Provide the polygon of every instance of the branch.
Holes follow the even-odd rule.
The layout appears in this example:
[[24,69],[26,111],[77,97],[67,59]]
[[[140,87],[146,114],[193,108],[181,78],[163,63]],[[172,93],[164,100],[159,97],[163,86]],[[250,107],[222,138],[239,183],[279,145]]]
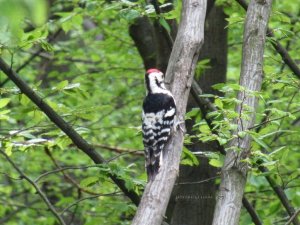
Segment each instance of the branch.
[[102,165],[100,164],[101,165],[97,165],[81,166],[77,166],[61,167],[60,168],[50,171],[46,172],[37,177],[34,181],[35,182],[39,182],[43,177],[53,174],[63,171],[68,170],[86,169],[91,168],[98,168]]
[[300,215],[300,209],[298,209],[290,218],[285,225],[290,225],[288,224],[293,223],[291,222],[295,220],[295,219],[298,215],[299,213]]
[[[85,188],[81,187],[80,184],[78,184],[76,180],[75,180],[68,174],[64,172],[64,170],[59,171],[63,174],[64,178],[72,184],[79,190],[86,193],[93,195],[95,195],[100,194],[95,192],[94,192]],[[51,153],[48,148],[45,148],[45,152],[49,157],[50,159],[53,163],[58,169],[62,169],[61,168]]]
[[[68,136],[76,146],[92,159],[95,164],[106,164],[106,162],[102,156],[98,153],[95,150],[90,144],[77,133],[73,127],[69,124],[50,107],[42,98],[38,96],[36,92],[31,88],[20,78],[16,72],[12,70],[8,64],[0,57],[0,69],[6,74],[8,78],[12,80],[15,84],[33,103],[39,107],[41,111],[43,111],[48,118]],[[119,178],[113,174],[110,175],[110,177],[114,182],[135,205],[138,205],[140,200],[138,195],[132,190],[128,190],[125,185],[125,181]]]
[[[283,205],[290,216],[294,218],[292,220],[292,221],[294,225],[299,225],[299,221],[298,221],[297,217],[293,217],[293,215],[295,214],[295,210],[291,204],[290,204],[288,199],[283,189],[278,185],[275,182],[270,176],[266,176],[266,178],[272,188],[277,195]],[[265,167],[259,166],[260,171],[264,173],[268,173],[270,171]]]
[[[239,137],[239,132],[243,132],[254,125],[255,119],[255,115],[258,99],[254,96],[249,94],[244,91],[239,91],[237,98],[242,102],[236,106],[236,111],[239,115],[235,122],[238,129],[234,132],[233,137],[236,136],[229,144],[229,149],[226,155],[224,165],[221,174],[221,182],[219,190],[219,197],[216,204],[214,215],[213,225],[231,224],[235,225],[239,223],[240,214],[244,189],[246,182],[248,168],[247,164],[240,161],[249,156],[251,137],[249,134],[244,137]],[[271,10],[272,0],[251,0],[249,8],[247,12],[244,31],[242,63],[240,81],[240,85],[251,91],[260,91],[262,82],[263,58],[267,26]],[[241,116],[246,113],[250,119]]]
[[118,153],[124,154],[124,153],[136,155],[140,156],[144,156],[144,154],[143,150],[133,149],[123,148],[114,146],[110,146],[102,144],[95,144],[92,146],[101,148],[105,149]]
[[255,225],[262,225],[262,223],[255,210],[251,204],[247,199],[245,196],[244,196],[242,200],[243,205],[246,209],[247,211],[250,215],[252,220]]
[[72,207],[85,200],[97,198],[101,196],[113,196],[118,194],[121,192],[112,192],[114,193],[104,194],[98,194],[94,196],[90,196],[82,198],[76,201],[68,206],[60,212],[60,215],[62,215],[68,210]]
[[[181,20],[178,33],[174,45],[170,58],[166,75],[166,83],[170,85],[171,92],[172,92],[176,101],[177,109],[177,117],[181,120],[183,120],[186,110],[187,101],[200,49],[203,43],[204,31],[204,24],[206,8],[206,0],[184,0],[182,8]],[[183,145],[183,133],[178,130],[173,132],[167,145],[165,148],[166,155],[164,160],[165,164],[161,167],[160,172],[155,178],[154,181],[150,181],[146,186],[142,199],[132,223],[134,225],[160,225],[162,222],[174,184],[178,174],[180,156]]]
[[48,207],[49,209],[56,218],[61,225],[66,225],[63,219],[58,213],[47,197],[33,180],[30,179],[26,174],[22,172],[19,168],[9,157],[4,151],[0,150],[0,152],[6,159],[15,169],[20,175],[20,176],[26,180],[34,187],[36,191]]
[[[295,75],[299,78],[300,78],[300,70],[298,66],[294,60],[291,57],[286,49],[276,40],[272,40],[271,43],[276,50],[281,56],[283,60],[288,66]],[[246,1],[244,0],[236,0],[247,12],[248,6],[248,5]],[[275,36],[272,29],[268,28],[267,29],[267,36],[272,38],[276,37]]]

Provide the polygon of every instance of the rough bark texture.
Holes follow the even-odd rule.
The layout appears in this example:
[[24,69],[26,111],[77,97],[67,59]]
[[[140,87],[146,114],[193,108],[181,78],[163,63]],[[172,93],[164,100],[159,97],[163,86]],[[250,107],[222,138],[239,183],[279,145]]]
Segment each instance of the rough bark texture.
[[[200,49],[203,43],[204,33],[204,22],[206,10],[206,0],[184,0],[183,3],[181,19],[177,35],[171,55],[166,75],[166,81],[169,85],[177,104],[177,115],[180,120],[183,120],[186,110],[187,101]],[[147,184],[140,204],[132,224],[141,225],[159,225],[162,223],[168,202],[176,179],[177,178],[181,152],[183,144],[183,132],[179,129],[174,131],[165,149],[167,152],[165,159],[165,163],[162,167],[160,172],[156,177],[154,181]]]
[[[214,179],[201,183],[195,183],[195,182],[209,179],[216,176],[217,170],[216,168],[209,165],[207,159],[199,157],[198,159],[200,163],[199,166],[187,166],[181,165],[180,168],[179,177],[174,188],[167,212],[168,221],[173,225],[200,225],[211,225],[212,221],[215,204],[215,197],[216,187]],[[227,35],[225,15],[221,7],[213,7],[210,11],[205,24],[205,32],[204,44],[200,52],[199,60],[206,59],[210,59],[210,68],[205,70],[197,80],[204,93],[210,93],[217,94],[211,87],[213,84],[225,82],[226,78],[227,52]],[[194,140],[195,144],[187,146],[191,151],[218,151],[214,143],[199,143],[199,140]],[[190,96],[188,104],[188,110],[199,107],[197,102]],[[193,134],[192,128],[195,121],[191,120],[186,121],[187,133]]]
[[239,91],[238,98],[241,102],[236,109],[239,115],[236,122],[238,128],[234,135],[236,136],[229,145],[230,150],[227,153],[221,175],[221,182],[214,215],[213,225],[234,225],[239,224],[239,220],[243,194],[246,181],[247,168],[247,164],[241,162],[241,159],[246,158],[249,152],[251,139],[249,135],[242,137],[237,135],[254,125],[255,117],[255,110],[257,106],[257,98],[251,92],[256,91],[260,91],[261,87],[262,79],[263,60],[264,46],[266,37],[267,25],[271,9],[272,0],[252,0],[249,6],[245,23],[243,46],[243,52],[241,72],[240,83],[241,86],[245,87],[245,91]]

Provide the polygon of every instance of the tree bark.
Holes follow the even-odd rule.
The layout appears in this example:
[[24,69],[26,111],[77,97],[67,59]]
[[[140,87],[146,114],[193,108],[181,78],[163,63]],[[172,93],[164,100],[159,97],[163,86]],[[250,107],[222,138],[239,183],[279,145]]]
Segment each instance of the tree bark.
[[[203,43],[204,33],[204,24],[206,9],[206,0],[184,0],[183,3],[181,19],[177,35],[171,55],[166,75],[166,83],[170,85],[170,89],[173,94],[176,101],[177,109],[177,117],[181,120],[183,120],[186,110],[187,101],[200,49]],[[141,225],[161,225],[171,193],[177,176],[183,143],[183,132],[178,128],[172,135],[165,149],[167,152],[165,159],[165,163],[162,167],[160,172],[156,177],[153,182],[149,182],[146,187],[140,204],[132,224]]]
[[243,51],[240,84],[246,89],[239,91],[237,98],[242,102],[236,106],[236,111],[239,115],[235,122],[237,125],[237,130],[233,135],[234,139],[230,142],[221,175],[221,182],[214,215],[213,225],[235,225],[239,223],[240,212],[248,168],[247,164],[240,161],[249,155],[251,137],[247,134],[242,136],[242,132],[246,131],[250,127],[254,125],[255,119],[255,112],[257,105],[257,99],[252,93],[256,91],[260,91],[262,80],[263,58],[264,48],[268,21],[271,10],[272,0],[252,0],[248,9],[245,23],[243,43]]
[[[199,166],[189,166],[181,165],[180,168],[178,181],[176,182],[168,208],[167,212],[168,220],[173,225],[211,225],[215,206],[215,193],[217,189],[214,179],[209,179],[216,176],[217,168],[210,166],[207,159],[202,157],[197,157],[200,163]],[[197,80],[204,93],[219,94],[211,87],[213,84],[225,82],[226,78],[227,54],[227,33],[225,15],[221,7],[213,7],[210,11],[205,24],[205,32],[204,44],[200,52],[199,60],[210,59],[209,68],[204,71]],[[187,146],[190,150],[195,152],[200,151],[218,151],[214,142],[206,143],[199,143],[199,140],[194,140],[195,143]],[[187,134],[193,134],[193,130],[194,120],[186,120]],[[188,110],[199,107],[197,102],[190,96],[188,103]],[[207,182],[196,183],[194,182],[208,180]]]

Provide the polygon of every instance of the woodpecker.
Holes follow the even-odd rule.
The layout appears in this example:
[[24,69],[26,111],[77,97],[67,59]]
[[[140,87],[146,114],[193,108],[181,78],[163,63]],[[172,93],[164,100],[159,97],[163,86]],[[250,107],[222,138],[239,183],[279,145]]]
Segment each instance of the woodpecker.
[[176,113],[176,106],[174,98],[170,91],[166,89],[164,82],[164,74],[160,70],[156,69],[148,69],[145,75],[145,82],[146,86],[147,94],[143,102],[142,123],[143,142],[144,146],[145,158],[145,165],[148,177],[148,181],[153,180],[159,171],[160,167],[162,166],[164,155],[164,147],[168,140],[173,126]]

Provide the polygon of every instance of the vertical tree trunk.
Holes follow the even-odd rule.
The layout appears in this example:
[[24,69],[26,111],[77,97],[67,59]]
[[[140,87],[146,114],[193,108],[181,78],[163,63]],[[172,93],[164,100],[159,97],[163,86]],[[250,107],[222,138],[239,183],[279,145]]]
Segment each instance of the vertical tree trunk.
[[247,172],[248,168],[246,163],[240,161],[249,156],[250,145],[251,137],[247,134],[242,136],[242,132],[247,131],[248,128],[254,125],[255,119],[255,112],[257,105],[257,99],[252,93],[256,91],[260,91],[262,80],[263,59],[264,47],[268,21],[271,10],[272,0],[251,0],[247,13],[245,24],[243,42],[243,51],[240,84],[246,89],[239,91],[237,98],[242,102],[236,106],[236,111],[239,115],[235,122],[237,125],[237,131],[233,134],[235,138],[231,142],[228,147],[229,151],[227,153],[221,175],[221,182],[214,215],[213,225],[235,225],[239,223],[239,220],[243,194],[246,181]]
[[[166,83],[170,84],[170,88],[176,101],[178,118],[183,119],[186,111],[187,100],[192,82],[195,69],[198,58],[200,48],[203,44],[204,32],[204,24],[206,8],[206,0],[184,0],[183,3],[181,20],[177,35],[171,55],[166,75]],[[183,142],[183,134],[179,129],[172,134],[169,142],[165,148],[166,153],[165,162],[161,168],[160,173],[155,177],[154,181],[149,182],[146,187],[140,204],[132,224],[139,225],[159,225],[162,223],[167,206],[178,172],[179,165]]]
[[[215,198],[216,186],[213,179],[207,182],[201,183],[196,183],[194,182],[205,180],[216,176],[217,169],[209,165],[207,159],[199,157],[198,159],[200,163],[199,166],[187,166],[181,165],[177,185],[175,185],[169,205],[167,213],[168,221],[173,225],[200,225],[211,225],[212,221],[215,204]],[[210,93],[217,94],[211,87],[213,84],[225,82],[226,78],[227,54],[227,34],[225,16],[221,7],[213,7],[210,11],[205,24],[205,32],[204,44],[200,52],[199,60],[206,59],[210,59],[209,68],[205,70],[198,80],[198,82],[204,93]],[[192,151],[215,151],[216,148],[214,143],[199,143],[199,140],[194,140],[196,143],[187,147]],[[186,121],[187,133],[192,134],[192,128],[194,124],[193,120]],[[188,104],[188,110],[198,106],[191,96],[190,96]]]

